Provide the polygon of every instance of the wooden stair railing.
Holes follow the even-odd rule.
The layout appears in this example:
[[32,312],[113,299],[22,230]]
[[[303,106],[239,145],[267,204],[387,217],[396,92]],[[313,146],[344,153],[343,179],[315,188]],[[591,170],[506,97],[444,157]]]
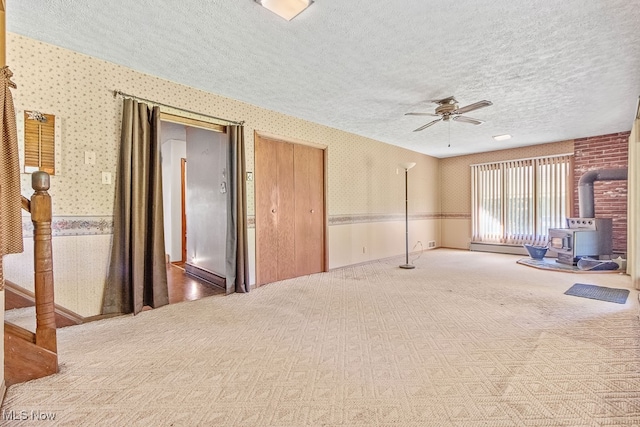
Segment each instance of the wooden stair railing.
[[57,345],[55,313],[51,229],[52,209],[50,196],[47,191],[50,187],[50,176],[45,172],[40,171],[32,173],[32,187],[35,191],[30,201],[22,197],[22,207],[31,213],[31,217],[34,227],[34,264],[36,324],[36,334],[6,322],[4,326],[5,336],[5,383],[10,385],[49,375],[58,372]]

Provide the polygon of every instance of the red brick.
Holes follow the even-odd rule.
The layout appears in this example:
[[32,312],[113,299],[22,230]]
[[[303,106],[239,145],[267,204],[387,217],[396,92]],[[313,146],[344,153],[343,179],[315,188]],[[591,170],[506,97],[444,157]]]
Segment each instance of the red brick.
[[[574,195],[574,216],[578,215],[578,203],[577,188],[580,177],[587,171],[608,168],[623,168],[628,167],[628,141],[630,132],[626,131],[610,134],[574,139],[574,165],[573,169]],[[627,186],[625,181],[610,181],[606,182],[596,181],[594,185],[595,213],[598,218],[612,218],[614,225],[613,229],[614,249],[618,251],[626,252],[627,212]]]

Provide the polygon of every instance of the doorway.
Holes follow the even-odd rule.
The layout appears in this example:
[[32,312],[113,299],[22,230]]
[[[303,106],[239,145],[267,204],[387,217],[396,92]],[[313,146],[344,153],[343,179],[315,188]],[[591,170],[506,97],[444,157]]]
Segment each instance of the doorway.
[[186,273],[223,288],[225,281],[227,215],[227,172],[228,140],[225,127],[215,130],[193,126],[191,122],[186,124],[162,120],[161,125],[165,243],[166,250],[170,263],[184,268]]
[[267,136],[256,134],[255,145],[256,286],[271,282],[326,271],[326,257],[325,159],[326,149],[299,143],[290,142]]

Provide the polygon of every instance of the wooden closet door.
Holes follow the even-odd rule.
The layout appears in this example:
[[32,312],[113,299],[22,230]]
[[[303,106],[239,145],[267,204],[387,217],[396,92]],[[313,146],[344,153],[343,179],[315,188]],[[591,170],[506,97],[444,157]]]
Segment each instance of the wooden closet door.
[[276,212],[271,214],[276,216],[278,234],[277,239],[278,252],[277,263],[278,269],[277,280],[281,280],[296,277],[295,256],[296,252],[294,226],[295,228],[294,157],[294,145],[286,142],[274,142],[277,148],[277,201]]
[[273,244],[277,241],[278,232],[277,227],[277,217],[271,213],[272,209],[277,206],[277,150],[266,141],[256,136],[255,143],[255,201],[256,259],[256,284],[262,284],[277,281],[277,245]]
[[293,144],[255,137],[255,185],[256,217],[256,277],[258,285],[293,277],[295,276],[294,206],[293,167]]
[[295,145],[294,153],[295,172],[294,176],[295,188],[295,260],[297,276],[305,275],[324,271],[324,152],[319,149],[301,145]]

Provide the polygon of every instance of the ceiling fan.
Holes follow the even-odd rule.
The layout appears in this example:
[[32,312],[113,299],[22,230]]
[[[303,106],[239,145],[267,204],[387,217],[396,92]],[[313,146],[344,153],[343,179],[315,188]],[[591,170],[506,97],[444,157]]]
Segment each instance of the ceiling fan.
[[458,101],[452,96],[442,99],[429,101],[439,105],[435,108],[435,114],[431,113],[409,112],[404,115],[427,116],[440,117],[414,130],[414,132],[423,130],[431,126],[440,121],[447,121],[451,120],[478,125],[484,123],[484,121],[464,116],[462,114],[492,105],[492,102],[485,100],[481,101],[459,108]]

